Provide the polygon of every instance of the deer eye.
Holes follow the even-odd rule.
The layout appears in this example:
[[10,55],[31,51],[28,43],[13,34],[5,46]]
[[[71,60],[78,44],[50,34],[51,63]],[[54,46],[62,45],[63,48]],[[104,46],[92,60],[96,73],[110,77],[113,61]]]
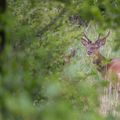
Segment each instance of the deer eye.
[[93,42],[89,41],[89,45],[90,44]]

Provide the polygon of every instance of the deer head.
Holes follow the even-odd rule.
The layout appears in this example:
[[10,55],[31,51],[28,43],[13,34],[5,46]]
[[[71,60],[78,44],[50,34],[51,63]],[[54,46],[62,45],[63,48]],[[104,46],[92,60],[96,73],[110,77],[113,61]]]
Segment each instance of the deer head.
[[64,58],[65,63],[69,63],[68,64],[71,62],[71,58],[73,58],[76,54],[76,49],[75,48],[71,48],[70,53],[65,55]]
[[110,30],[105,37],[100,38],[100,34],[98,37],[96,41],[94,42],[93,42],[89,39],[85,33],[84,32],[84,36],[83,36],[81,41],[84,46],[85,46],[87,50],[87,54],[89,55],[93,55],[99,52],[99,48],[104,45],[105,45],[106,41],[106,38],[109,36],[110,32]]

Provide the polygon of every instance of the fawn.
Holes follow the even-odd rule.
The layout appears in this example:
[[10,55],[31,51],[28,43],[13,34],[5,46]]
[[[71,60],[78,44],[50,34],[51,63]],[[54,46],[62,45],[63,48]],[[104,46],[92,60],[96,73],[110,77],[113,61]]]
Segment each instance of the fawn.
[[[108,81],[109,83],[109,84],[104,90],[104,95],[105,93],[104,97],[100,97],[102,98],[102,103],[101,103],[102,108],[100,109],[102,109],[102,113],[105,115],[110,111],[114,109],[118,104],[120,99],[120,58],[114,58],[109,60],[102,55],[99,50],[103,45],[105,45],[107,37],[109,36],[110,32],[110,30],[105,37],[100,38],[100,34],[95,42],[93,42],[89,39],[85,33],[84,32],[84,36],[82,38],[81,43],[86,47],[87,53],[92,59],[93,61],[93,65],[94,63],[96,67],[99,72],[100,72],[104,79]],[[113,100],[111,99],[110,101],[110,99],[112,95],[114,99]]]
[[71,48],[70,52],[71,53],[64,55],[64,59],[65,63],[70,64],[71,60],[76,54],[76,49],[75,48]]

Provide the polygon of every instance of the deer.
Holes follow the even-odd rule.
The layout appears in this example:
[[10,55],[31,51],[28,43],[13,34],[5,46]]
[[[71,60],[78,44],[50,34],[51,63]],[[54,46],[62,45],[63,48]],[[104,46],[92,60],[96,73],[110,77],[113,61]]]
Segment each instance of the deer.
[[[83,36],[83,38],[82,36],[81,42],[86,49],[88,56],[90,56],[91,59],[92,57],[92,61],[94,65],[95,65],[97,70],[101,75],[104,79],[105,81],[106,79],[109,83],[107,87],[105,88],[104,89],[104,95],[105,93],[104,97],[101,97],[101,112],[103,115],[107,115],[108,112],[112,109],[114,109],[115,104],[114,106],[113,104],[111,99],[110,101],[110,95],[113,95],[115,98],[114,102],[116,102],[116,106],[118,105],[120,98],[120,58],[117,58],[109,59],[103,56],[100,52],[100,48],[104,46],[110,33],[110,31],[108,31],[108,32],[104,37],[100,37],[100,33],[98,36],[97,40],[94,42],[91,41],[88,37],[84,31]],[[107,100],[104,99],[108,98],[107,99]],[[115,110],[112,111],[116,112],[115,111]]]
[[71,63],[71,59],[74,57],[75,57],[76,53],[76,49],[75,48],[71,48],[70,51],[70,53],[64,55],[64,61],[66,64],[70,64]]

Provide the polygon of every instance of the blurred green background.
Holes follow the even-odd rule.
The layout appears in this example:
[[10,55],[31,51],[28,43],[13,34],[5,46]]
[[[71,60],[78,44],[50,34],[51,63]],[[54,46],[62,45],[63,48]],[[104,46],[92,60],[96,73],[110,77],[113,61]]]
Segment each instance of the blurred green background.
[[[88,36],[94,41],[97,37],[99,33],[103,36],[110,29],[111,33],[104,48],[101,49],[102,54],[108,58],[116,57],[120,57],[120,42],[119,38],[120,36],[119,32],[120,20],[120,0],[48,0],[7,0],[7,7],[6,12],[0,14],[0,29],[4,29],[6,33],[6,40],[5,49],[0,54],[0,120],[119,120],[120,118],[114,117],[111,115],[104,117],[99,114],[99,92],[105,84],[101,76],[97,71],[87,55],[85,50],[80,41],[83,35],[83,31],[87,31]],[[75,55],[71,56],[72,48],[77,51]],[[70,61],[69,63],[65,61]]]

